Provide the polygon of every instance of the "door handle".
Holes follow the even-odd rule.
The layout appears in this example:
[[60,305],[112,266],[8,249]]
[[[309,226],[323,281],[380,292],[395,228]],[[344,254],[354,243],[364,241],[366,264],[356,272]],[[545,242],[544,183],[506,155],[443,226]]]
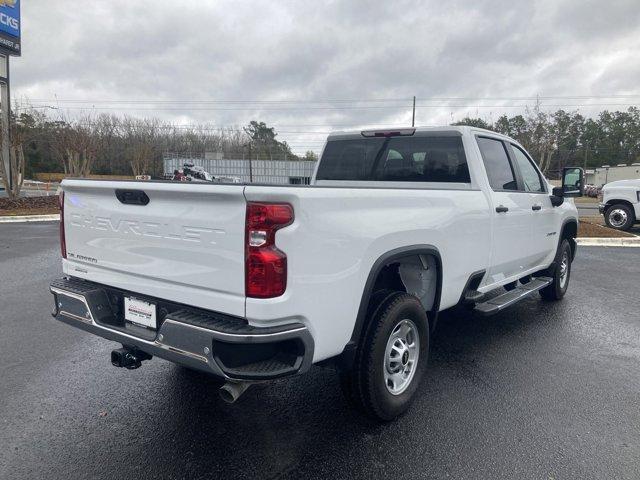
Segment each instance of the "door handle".
[[536,204],[532,206],[532,210],[534,211],[538,211],[542,209],[542,205],[538,204]]
[[508,212],[509,208],[502,205],[500,205],[494,209],[498,213],[503,213]]

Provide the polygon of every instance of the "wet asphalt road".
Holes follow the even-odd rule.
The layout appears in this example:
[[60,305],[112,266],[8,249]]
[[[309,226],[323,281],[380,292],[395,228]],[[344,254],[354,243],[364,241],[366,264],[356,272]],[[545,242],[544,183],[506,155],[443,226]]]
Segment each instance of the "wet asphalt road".
[[60,275],[56,224],[0,224],[0,479],[151,478],[539,478],[640,478],[640,249],[580,248],[568,295],[562,302],[551,304],[533,298],[492,319],[473,318],[463,309],[444,314],[433,342],[430,368],[408,415],[381,427],[347,409],[333,371],[315,367],[308,375],[250,389],[239,403],[227,406],[218,399],[216,386],[208,377],[188,372],[157,358],[132,372],[110,366],[109,353],[116,345],[51,320],[48,281]]

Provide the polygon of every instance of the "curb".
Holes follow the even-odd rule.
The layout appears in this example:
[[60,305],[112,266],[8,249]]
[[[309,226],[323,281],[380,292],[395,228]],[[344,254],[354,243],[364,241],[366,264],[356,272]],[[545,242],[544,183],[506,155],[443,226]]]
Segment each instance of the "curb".
[[49,215],[35,215],[13,216],[0,216],[0,223],[14,223],[33,222],[60,221],[60,214],[51,214]]
[[577,238],[576,241],[579,246],[587,246],[610,247],[640,247],[640,237],[631,237],[609,238],[595,238],[586,237],[584,238]]

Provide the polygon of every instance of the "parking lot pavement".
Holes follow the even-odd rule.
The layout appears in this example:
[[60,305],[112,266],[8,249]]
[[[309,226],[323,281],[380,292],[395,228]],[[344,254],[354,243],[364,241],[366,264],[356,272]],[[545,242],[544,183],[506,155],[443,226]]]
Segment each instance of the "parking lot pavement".
[[251,388],[239,403],[227,405],[219,401],[215,384],[206,376],[189,372],[156,358],[134,372],[111,367],[108,354],[116,345],[51,320],[48,281],[60,275],[57,223],[0,225],[0,379],[0,479],[136,478],[445,478],[638,478],[640,474],[640,253],[638,249],[581,248],[576,259],[569,293],[561,303],[546,303],[533,298],[493,318],[475,318],[462,308],[444,314],[433,340],[430,366],[415,403],[406,415],[391,424],[375,425],[347,408],[333,370],[316,367],[307,375]]

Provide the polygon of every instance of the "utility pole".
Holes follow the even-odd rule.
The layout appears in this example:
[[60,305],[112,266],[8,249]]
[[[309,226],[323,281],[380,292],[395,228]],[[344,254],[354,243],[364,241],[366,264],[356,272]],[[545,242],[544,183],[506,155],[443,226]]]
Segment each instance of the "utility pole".
[[589,149],[589,144],[590,143],[586,142],[585,147],[584,163],[584,167],[585,171],[587,167],[587,161]]
[[416,96],[413,96],[413,100],[412,117],[412,127],[416,126],[415,125],[415,118],[416,100]]

